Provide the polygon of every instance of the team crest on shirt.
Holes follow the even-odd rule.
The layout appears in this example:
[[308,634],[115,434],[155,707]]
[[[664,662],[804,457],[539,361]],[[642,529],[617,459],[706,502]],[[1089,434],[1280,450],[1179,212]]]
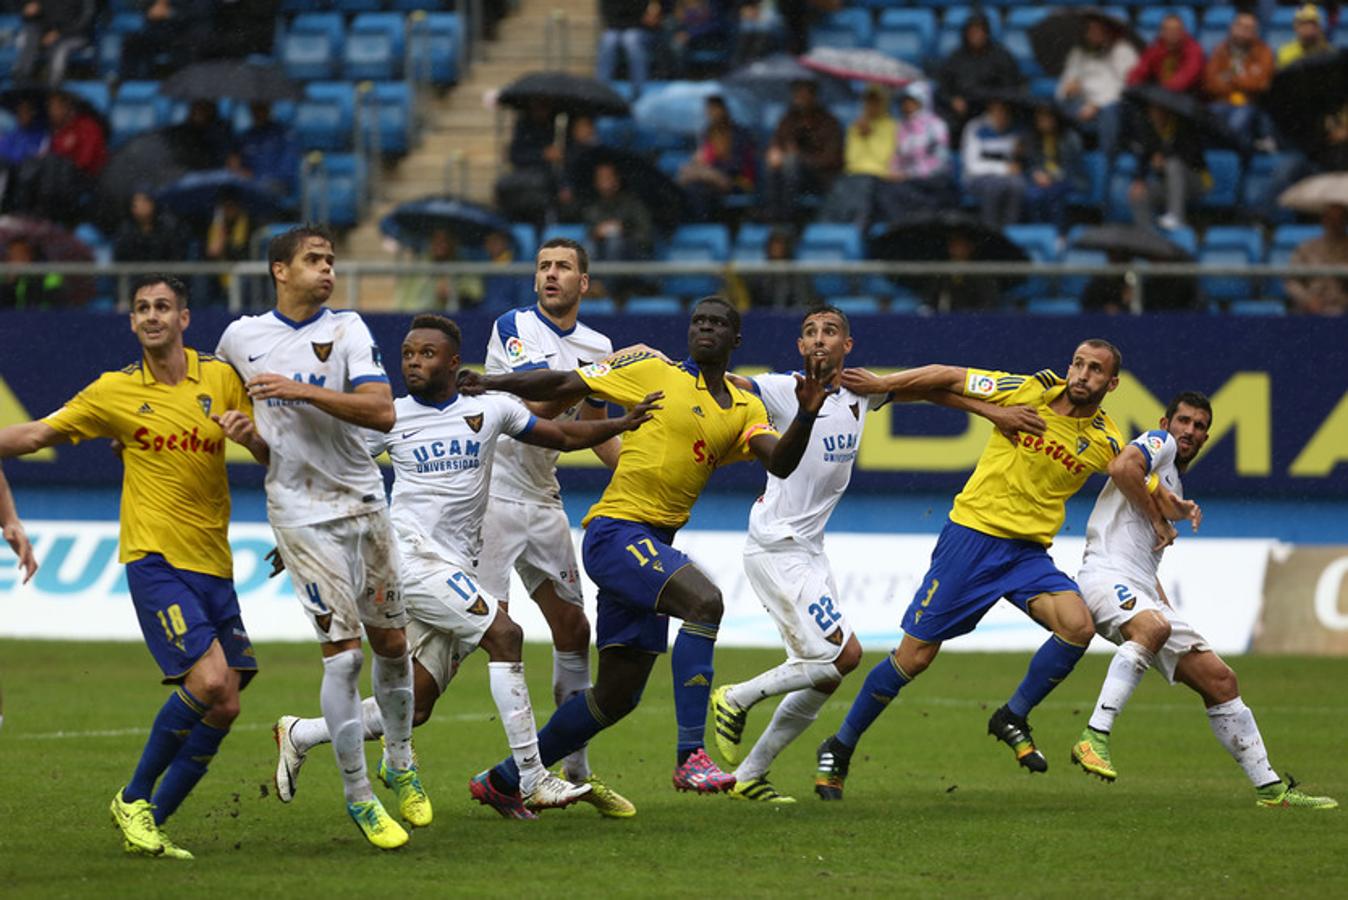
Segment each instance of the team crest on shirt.
[[478,433],[483,425],[484,417],[482,413],[472,415],[465,415],[464,421],[474,433]]
[[855,420],[859,420],[859,404],[854,402],[849,407],[853,415]]
[[326,362],[330,357],[333,347],[333,342],[329,341],[324,343],[315,342],[311,342],[311,346],[315,355],[320,362]]
[[1077,442],[1077,455],[1080,455],[1086,452],[1090,445],[1089,439],[1083,436],[1079,436]]
[[468,608],[468,612],[475,615],[487,615],[489,608],[481,596],[479,594],[475,599],[474,603]]
[[842,642],[842,628],[836,628],[825,638],[831,645],[840,646]]
[[212,405],[212,399],[210,395],[202,393],[195,397],[205,416],[209,417]]

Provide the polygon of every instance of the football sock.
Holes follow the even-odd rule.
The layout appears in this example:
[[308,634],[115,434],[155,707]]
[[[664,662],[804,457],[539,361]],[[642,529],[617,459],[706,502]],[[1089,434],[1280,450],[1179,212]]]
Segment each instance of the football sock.
[[861,736],[879,716],[911,679],[901,669],[892,653],[871,669],[835,737],[838,743],[848,750],[854,749]]
[[812,688],[806,688],[789,693],[778,706],[768,726],[734,774],[740,783],[764,776],[779,753],[810,726],[830,695]]
[[1087,648],[1070,643],[1053,633],[1033,656],[1026,675],[1007,704],[1008,709],[1014,716],[1023,719],[1063,680],[1068,676]]
[[187,737],[201,720],[207,708],[182,686],[178,686],[164,703],[156,717],[136,769],[122,794],[125,801],[149,800],[159,777],[171,764]]
[[[589,651],[565,651],[553,649],[553,688],[555,705],[559,707],[573,696],[586,690],[591,686]],[[563,762],[563,771],[568,780],[581,781],[591,776],[587,747],[582,747],[566,757]]]
[[1216,737],[1243,769],[1253,785],[1257,788],[1280,782],[1279,777],[1269,763],[1266,749],[1252,712],[1239,696],[1230,701],[1207,708],[1210,725]]
[[671,656],[678,739],[679,762],[704,745],[707,711],[713,676],[713,656],[719,625],[706,623],[684,622],[674,643]]
[[1135,641],[1125,641],[1118,649],[1112,659],[1089,722],[1089,727],[1098,732],[1107,733],[1112,729],[1116,716],[1124,707],[1147,670],[1155,661],[1154,653]]
[[536,726],[524,673],[522,662],[488,662],[488,669],[490,688],[519,776],[520,790],[527,796],[548,773],[541,763]]
[[367,775],[363,744],[364,726],[358,686],[363,657],[362,650],[352,649],[324,659],[324,674],[320,691],[320,704],[343,782],[347,802],[367,801],[374,797]]
[[[388,765],[394,769],[405,770],[413,766],[411,739],[413,715],[413,695],[411,657],[408,653],[394,659],[377,654],[373,654],[371,678],[374,698],[377,702],[385,738],[385,753]],[[368,729],[362,707],[362,740]]]
[[[329,743],[331,739],[326,721],[322,718],[302,718],[293,723],[290,730],[291,741],[299,752],[306,753],[319,744]],[[384,734],[382,720],[377,701],[372,697],[362,699],[361,708],[363,727],[363,740],[368,741],[376,740]]]
[[229,728],[220,728],[203,721],[197,724],[188,735],[165,773],[153,797],[155,824],[160,825],[171,816],[206,773],[209,765],[220,745],[229,732]]
[[[575,695],[558,708],[538,734],[539,752],[543,766],[550,766],[576,748],[585,744],[596,734],[611,723],[595,706],[591,689]],[[492,771],[491,778],[497,789],[511,791],[520,787],[520,771],[513,757],[500,762]]]
[[765,698],[828,684],[835,684],[842,678],[833,663],[788,661],[753,678],[728,688],[725,697],[732,706],[745,711]]

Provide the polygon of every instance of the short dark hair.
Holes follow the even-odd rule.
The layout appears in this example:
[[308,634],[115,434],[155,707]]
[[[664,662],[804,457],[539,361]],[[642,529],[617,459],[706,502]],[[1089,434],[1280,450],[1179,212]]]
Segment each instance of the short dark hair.
[[589,259],[587,250],[581,243],[572,239],[563,237],[554,237],[545,242],[539,247],[539,251],[556,248],[570,249],[575,253],[580,274],[588,274]]
[[722,305],[728,312],[728,317],[737,336],[741,334],[742,318],[738,309],[727,299],[719,295],[708,295],[695,301],[692,308],[694,314],[701,305],[712,303]]
[[1079,346],[1089,346],[1096,349],[1104,349],[1110,352],[1113,358],[1114,364],[1114,368],[1113,375],[1117,376],[1121,372],[1122,360],[1122,354],[1118,347],[1111,342],[1107,340],[1099,338],[1091,338],[1082,341]]
[[[335,246],[334,234],[324,226],[312,223],[306,223],[291,228],[271,239],[268,245],[268,269],[270,274],[272,265],[278,262],[289,264],[304,241],[310,238],[319,238]],[[272,274],[273,286],[276,278]]]
[[823,314],[832,314],[841,320],[846,335],[850,335],[850,322],[844,311],[835,306],[827,304],[810,307],[806,312],[801,321],[801,329],[813,317]]
[[1190,406],[1208,413],[1210,427],[1213,415],[1210,399],[1203,393],[1196,391],[1183,391],[1175,396],[1170,402],[1166,409],[1165,418],[1169,419],[1173,417],[1181,404]]
[[434,314],[419,314],[413,318],[409,330],[428,329],[440,331],[449,339],[456,353],[461,347],[462,341],[461,330],[457,324],[449,318]]
[[133,300],[138,293],[145,288],[161,284],[166,285],[174,295],[179,309],[188,308],[189,290],[186,284],[176,276],[162,273],[147,273],[132,279],[130,296]]

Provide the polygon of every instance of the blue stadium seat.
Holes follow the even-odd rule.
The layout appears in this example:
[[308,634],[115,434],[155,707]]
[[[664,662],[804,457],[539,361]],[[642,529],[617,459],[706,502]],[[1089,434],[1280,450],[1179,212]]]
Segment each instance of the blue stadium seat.
[[882,11],[879,21],[879,26],[874,35],[874,49],[915,65],[920,65],[932,54],[933,40],[936,30],[936,20],[933,13],[926,9],[890,8]]
[[895,294],[890,298],[888,310],[890,315],[914,315],[922,313],[925,304],[922,298],[912,292],[905,290]]
[[159,83],[152,81],[126,81],[119,86],[118,93],[109,110],[108,116],[110,128],[109,145],[116,148],[138,134],[155,129],[165,120],[169,104],[166,99],[159,96],[158,91]]
[[[628,300],[623,311],[628,314],[653,315],[681,315],[684,311],[684,306],[682,301],[676,297],[668,296],[646,296],[642,297],[633,297]],[[586,312],[590,312],[587,300],[587,307]]]
[[459,16],[453,13],[434,12],[412,18],[408,30],[409,64],[415,77],[423,77],[422,73],[429,73],[429,80],[435,85],[446,85],[458,82],[463,36]]
[[1082,154],[1082,164],[1085,171],[1087,187],[1085,191],[1073,191],[1068,198],[1069,205],[1097,209],[1103,206],[1107,198],[1109,183],[1109,158],[1101,151],[1090,151]]
[[1026,301],[1025,309],[1027,313],[1034,315],[1078,315],[1083,311],[1080,299],[1074,296],[1057,296],[1055,297],[1035,297]]
[[1054,226],[1046,224],[1013,224],[1006,227],[1005,232],[1006,237],[1026,251],[1031,260],[1037,262],[1056,262],[1061,256],[1059,236]]
[[352,146],[354,123],[355,89],[349,82],[312,82],[305,86],[305,99],[297,104],[295,119],[296,135],[302,149],[343,150]]
[[290,30],[313,31],[327,34],[334,42],[335,49],[339,50],[345,34],[345,19],[342,14],[329,11],[298,14],[291,23]]
[[359,94],[364,125],[368,134],[377,128],[381,154],[397,156],[405,155],[410,149],[415,138],[412,87],[408,81],[387,81],[371,84],[369,91]]
[[[974,8],[969,6],[948,6],[943,13],[941,28],[936,43],[935,54],[940,60],[948,56],[961,45],[963,28],[966,21],[974,13]],[[991,33],[994,40],[1000,40],[1002,31],[1001,15],[994,9],[980,9],[988,19]]]
[[[1066,264],[1079,264],[1102,265],[1108,262],[1106,254],[1102,251],[1079,249],[1070,246],[1071,237],[1069,232],[1069,245],[1062,257],[1061,261]],[[1059,281],[1059,289],[1066,295],[1080,296],[1090,278],[1085,275],[1063,276]]]
[[[698,297],[716,293],[720,290],[722,282],[720,277],[713,275],[671,275],[665,277],[663,281],[664,288],[668,293],[687,298]],[[718,262],[717,257],[707,245],[699,243],[670,245],[663,255],[665,260],[672,262]]]
[[533,225],[526,223],[514,223],[511,227],[511,234],[515,244],[517,259],[530,260],[534,258],[540,244],[537,231]]
[[1183,20],[1186,30],[1192,35],[1197,36],[1197,20],[1193,8],[1188,6],[1162,6],[1148,5],[1140,8],[1135,25],[1136,29],[1145,41],[1149,43],[1155,39],[1163,19],[1172,14],[1178,15]]
[[679,171],[691,158],[691,154],[687,151],[680,149],[662,151],[656,159],[657,168],[672,179],[676,178]]
[[773,226],[761,223],[746,222],[741,224],[736,235],[732,251],[732,259],[737,260],[761,260],[765,258],[767,242],[773,230]]
[[1131,155],[1121,155],[1115,158],[1113,170],[1110,177],[1105,217],[1107,221],[1126,222],[1131,221],[1132,216],[1128,201],[1128,191],[1136,170],[1136,159]]
[[401,57],[394,55],[394,40],[385,28],[379,27],[358,28],[354,25],[347,34],[342,55],[342,76],[351,80],[387,80],[397,77],[401,69]]
[[595,316],[607,316],[616,315],[618,311],[616,301],[608,297],[599,297],[583,299],[583,312],[586,317]]
[[381,9],[380,0],[327,0],[327,5],[331,8],[344,13],[357,13],[376,12]]
[[810,29],[809,38],[810,47],[865,48],[872,47],[874,31],[869,10],[854,8],[845,8],[833,13]]
[[338,228],[355,227],[364,204],[366,177],[364,162],[358,154],[338,153],[334,154],[321,154],[316,164],[306,164],[303,169],[304,175],[302,193],[305,198],[304,211],[306,219],[325,223]]
[[306,30],[292,27],[281,36],[277,51],[282,65],[288,77],[298,80],[311,80],[331,78],[337,75],[339,43],[325,30]]
[[301,13],[318,12],[327,8],[327,0],[281,0],[280,13],[284,15],[296,15]]
[[[1323,233],[1319,225],[1310,225],[1294,224],[1292,225],[1281,225],[1276,228],[1269,246],[1268,263],[1275,265],[1284,265],[1289,264],[1292,253],[1301,244]],[[1273,296],[1283,298],[1285,294],[1282,278],[1272,278],[1266,287]]]
[[1008,13],[1001,38],[1002,43],[1016,60],[1023,74],[1028,78],[1035,78],[1044,74],[1040,68],[1032,50],[1028,35],[1029,29],[1045,17],[1050,10],[1043,6],[1019,6],[1011,9]]
[[591,253],[593,249],[585,225],[577,223],[555,223],[545,227],[539,236],[540,245],[556,238],[563,238],[575,241],[584,245]]
[[[1200,279],[1200,286],[1203,293],[1209,300],[1220,300],[1225,301],[1250,298],[1257,294],[1251,279],[1227,275],[1220,276],[1205,276]],[[1198,256],[1200,263],[1218,265],[1241,265],[1258,261],[1249,255],[1246,248],[1220,244],[1214,245],[1206,241]]]
[[674,233],[670,240],[670,246],[695,246],[704,247],[711,253],[711,258],[720,261],[727,261],[730,257],[730,237],[726,226],[718,224],[681,225]]
[[1198,247],[1195,231],[1190,227],[1184,226],[1179,228],[1167,230],[1161,229],[1160,233],[1168,240],[1176,244],[1192,255],[1197,255]]
[[85,100],[98,111],[105,114],[109,111],[111,103],[110,89],[105,81],[74,81],[68,80],[62,83],[63,89]]
[[390,10],[401,12],[413,12],[422,11],[433,14],[447,6],[442,0],[386,0],[385,7]]
[[830,298],[828,302],[842,311],[849,316],[877,314],[882,311],[881,302],[874,296],[857,295],[859,296],[839,296]]
[[1200,28],[1196,36],[1204,50],[1205,55],[1210,55],[1214,48],[1227,37],[1230,25],[1235,15],[1235,6],[1209,6],[1204,12]]
[[[803,261],[844,261],[857,260],[863,258],[863,247],[861,235],[854,226],[845,224],[815,223],[807,226],[796,248],[796,259]],[[849,293],[852,289],[852,279],[845,275],[837,274],[815,275],[813,281],[815,290],[823,296],[832,296]]]
[[[718,82],[672,81],[657,85],[649,85],[633,107],[633,117],[636,131],[633,148],[652,151],[680,149],[691,151],[705,123],[704,105],[707,97],[713,95],[723,95],[723,90]],[[754,109],[745,105],[736,94],[724,94],[734,120],[738,122],[748,123],[752,121]]]
[[358,31],[381,30],[388,35],[392,43],[392,53],[400,63],[406,51],[405,17],[401,13],[391,12],[363,12],[353,18],[347,31],[348,39],[352,33]]
[[1200,205],[1205,208],[1230,210],[1239,204],[1239,191],[1241,176],[1241,160],[1235,152],[1228,150],[1204,150],[1204,156],[1213,181],[1212,187],[1201,197]]
[[1228,310],[1230,314],[1246,316],[1279,316],[1286,315],[1287,309],[1285,301],[1275,298],[1255,299],[1233,300],[1229,305]]

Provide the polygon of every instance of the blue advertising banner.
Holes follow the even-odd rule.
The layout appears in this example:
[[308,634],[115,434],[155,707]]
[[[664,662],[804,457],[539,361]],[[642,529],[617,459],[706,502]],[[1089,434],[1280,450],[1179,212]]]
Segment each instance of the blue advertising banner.
[[[1297,318],[1262,319],[1210,316],[1080,317],[959,316],[919,317],[876,315],[853,319],[855,346],[848,364],[876,368],[899,368],[938,362],[1027,373],[1049,367],[1062,374],[1076,345],[1084,337],[1105,337],[1123,349],[1124,369],[1119,388],[1104,406],[1128,435],[1154,426],[1170,397],[1184,389],[1202,390],[1214,400],[1215,420],[1209,447],[1186,481],[1195,492],[1262,497],[1348,497],[1348,320]],[[68,311],[0,312],[0,426],[47,415],[103,371],[122,367],[139,356],[125,316]],[[950,410],[916,404],[885,407],[868,426],[853,484],[862,491],[957,490],[972,469],[987,438],[986,425]],[[120,464],[100,441],[5,462],[6,476],[18,484],[111,484],[120,480]],[[762,313],[745,316],[743,345],[734,358],[735,369],[746,373],[797,368],[798,316]],[[679,357],[687,346],[685,318],[613,316],[586,319],[620,346],[642,341]],[[366,317],[389,362],[395,393],[402,393],[397,351],[411,316],[371,314]],[[218,310],[196,310],[186,338],[191,346],[211,350],[231,316]],[[465,335],[464,359],[470,364],[482,361],[492,317],[468,313],[456,317]],[[599,486],[606,477],[591,454],[578,454],[565,465],[563,483]],[[753,466],[735,466],[717,474],[712,486],[750,490],[762,488],[762,474]],[[238,482],[261,484],[261,471],[239,455]]]

